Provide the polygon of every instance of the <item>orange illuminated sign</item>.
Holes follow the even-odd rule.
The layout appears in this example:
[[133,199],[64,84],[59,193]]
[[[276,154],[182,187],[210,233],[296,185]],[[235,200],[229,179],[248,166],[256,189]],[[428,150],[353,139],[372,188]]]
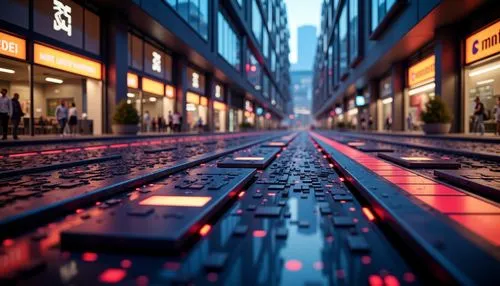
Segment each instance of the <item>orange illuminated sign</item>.
[[139,79],[137,75],[132,73],[127,73],[127,87],[137,89],[139,86]]
[[84,76],[97,79],[101,79],[101,64],[97,62],[65,52],[35,43],[34,46],[34,63],[60,70],[65,71]]
[[204,106],[208,106],[208,99],[205,97],[200,97],[200,105]]
[[202,207],[211,200],[211,197],[195,196],[166,196],[156,195],[145,199],[139,203],[140,205],[157,206],[167,206],[188,207]]
[[164,87],[163,83],[146,78],[142,78],[142,89],[145,93],[146,92],[162,96],[164,95]]
[[489,26],[470,36],[466,39],[465,48],[465,61],[467,64],[487,57],[496,54],[500,52],[500,21],[497,22]]
[[434,81],[435,75],[435,56],[431,56],[419,62],[412,66],[408,70],[408,85],[411,87],[423,83]]
[[16,37],[0,32],[0,55],[3,55],[19,59],[26,60],[26,43],[24,39]]
[[165,88],[165,96],[169,97],[170,98],[174,98],[175,96],[175,89],[174,87],[170,85],[166,85]]
[[196,94],[191,92],[187,92],[186,97],[186,103],[197,104],[197,106],[200,102],[200,96]]
[[214,101],[214,109],[216,110],[225,111],[226,109],[226,105],[223,103],[216,101]]

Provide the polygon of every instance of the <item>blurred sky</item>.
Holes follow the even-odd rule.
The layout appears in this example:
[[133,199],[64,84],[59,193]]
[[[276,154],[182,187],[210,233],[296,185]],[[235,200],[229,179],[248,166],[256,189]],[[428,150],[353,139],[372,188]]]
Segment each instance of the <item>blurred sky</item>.
[[324,0],[284,0],[287,6],[289,26],[291,36],[290,41],[290,60],[293,64],[297,61],[297,28],[302,25],[311,24],[317,27],[318,33],[319,33],[320,22],[321,14],[321,4]]

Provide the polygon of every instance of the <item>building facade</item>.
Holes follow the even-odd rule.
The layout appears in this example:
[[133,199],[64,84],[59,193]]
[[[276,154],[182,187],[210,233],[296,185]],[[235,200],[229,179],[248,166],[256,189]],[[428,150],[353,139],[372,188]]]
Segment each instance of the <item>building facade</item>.
[[478,97],[483,102],[487,119],[485,123],[487,131],[493,131],[494,123],[492,112],[497,98],[500,94],[500,2],[483,0],[331,0],[323,4],[320,39],[316,48],[313,103],[313,114],[319,125],[325,128],[340,127],[344,128],[400,131],[421,129],[422,124],[421,115],[427,101],[434,96],[441,96],[453,113],[452,131],[467,133],[473,131],[474,98]]
[[314,61],[316,42],[316,35],[317,31],[315,26],[309,25],[306,25],[298,27],[297,32],[297,63],[291,67],[294,70],[311,70],[313,65]]
[[197,0],[81,0],[4,0],[0,17],[0,88],[8,89],[9,97],[18,92],[24,115],[21,121],[21,132],[32,135],[53,133],[56,125],[54,110],[61,100],[68,105],[75,104],[79,113],[78,125],[80,132],[87,134],[111,133],[112,117],[115,106],[121,101],[134,105],[142,116],[148,113],[153,123],[152,131],[161,129],[159,122],[168,121],[169,115],[178,112],[182,117],[182,130],[193,131],[201,123],[206,131],[223,132],[237,131],[246,124],[258,129],[277,128],[285,114],[285,103],[289,101],[289,50],[286,6],[281,0],[243,0],[221,1]]
[[311,116],[312,90],[312,82],[313,72],[309,70],[305,71],[291,71],[291,93],[293,100],[294,105],[293,110],[295,127],[308,127],[312,123]]

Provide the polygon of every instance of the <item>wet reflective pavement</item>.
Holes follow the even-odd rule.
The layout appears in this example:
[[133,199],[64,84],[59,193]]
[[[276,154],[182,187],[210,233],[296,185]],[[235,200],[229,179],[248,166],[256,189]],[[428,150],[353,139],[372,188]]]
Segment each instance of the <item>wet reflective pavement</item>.
[[[53,150],[55,146],[38,146],[31,151],[28,146],[7,152],[35,152],[35,163],[23,156],[28,165],[22,174],[7,174],[1,181],[0,219],[2,242],[0,249],[0,282],[22,285],[39,285],[41,280],[53,285],[91,285],[102,284],[139,285],[376,285],[473,284],[496,283],[499,278],[492,274],[500,270],[500,233],[497,227],[500,222],[500,207],[491,198],[466,187],[455,187],[429,173],[440,169],[405,166],[378,157],[383,151],[361,151],[337,134],[325,132],[271,132],[197,137],[196,142],[188,138],[162,139],[156,144],[144,144],[142,140],[106,143],[104,148],[84,150],[89,147],[103,146],[90,143],[71,143],[84,156],[68,157],[68,161],[116,156],[104,162],[82,162],[74,166],[57,166],[50,170],[36,170],[50,160],[39,150]],[[405,150],[399,146],[392,153],[408,161],[425,161],[408,158],[445,156],[420,150]],[[18,169],[23,165],[7,155],[4,159],[13,166],[4,170]]]

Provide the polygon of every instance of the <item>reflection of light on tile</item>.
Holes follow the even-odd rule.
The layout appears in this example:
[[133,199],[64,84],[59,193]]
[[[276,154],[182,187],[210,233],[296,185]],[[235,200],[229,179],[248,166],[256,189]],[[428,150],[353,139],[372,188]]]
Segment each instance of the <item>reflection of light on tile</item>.
[[374,215],[372,213],[368,208],[364,207],[363,206],[362,210],[365,215],[368,219],[370,221],[374,221],[375,219]]
[[206,224],[199,230],[199,234],[202,236],[206,236],[209,233],[211,229],[211,225],[207,224]]
[[191,196],[152,196],[147,198],[139,203],[140,205],[163,206],[170,206],[191,207],[201,207],[211,200],[211,197]]
[[102,272],[99,277],[99,281],[103,283],[112,284],[117,283],[124,279],[126,275],[126,271],[123,270],[118,268],[109,268]]
[[356,147],[357,146],[363,146],[366,144],[363,142],[348,142],[347,145],[350,146]]
[[401,159],[409,161],[430,161],[434,160],[432,158],[422,157],[401,157]]
[[239,161],[259,161],[264,160],[264,157],[235,157],[234,160]]
[[267,232],[264,230],[254,230],[253,232],[253,236],[257,238],[261,238],[266,236]]
[[273,146],[284,147],[286,144],[282,142],[271,142],[266,145]]

